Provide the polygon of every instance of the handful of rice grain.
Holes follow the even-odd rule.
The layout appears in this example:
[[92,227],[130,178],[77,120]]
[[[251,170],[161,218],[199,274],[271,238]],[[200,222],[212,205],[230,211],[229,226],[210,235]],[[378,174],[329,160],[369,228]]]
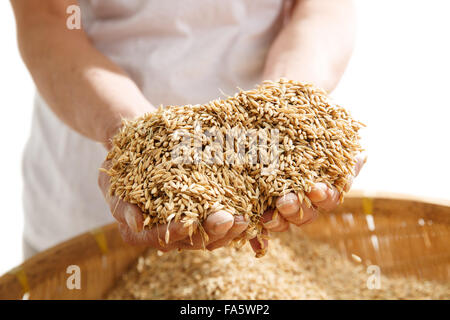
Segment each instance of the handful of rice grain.
[[247,240],[256,237],[261,240],[263,236],[260,218],[267,209],[274,207],[276,197],[292,192],[296,193],[300,201],[312,206],[305,194],[309,192],[314,183],[320,182],[335,186],[341,193],[354,169],[356,154],[362,151],[358,132],[362,124],[352,119],[345,109],[333,103],[324,91],[309,84],[281,79],[277,82],[267,81],[253,90],[241,92],[224,100],[218,99],[205,104],[162,107],[155,112],[130,121],[125,121],[120,131],[113,139],[113,146],[107,157],[113,165],[106,171],[110,178],[110,194],[140,207],[144,216],[144,227],[150,228],[154,225],[180,221],[190,228],[190,235],[199,230],[207,237],[200,225],[210,213],[225,209],[234,215],[241,215],[250,221],[246,234],[238,242],[242,245]]

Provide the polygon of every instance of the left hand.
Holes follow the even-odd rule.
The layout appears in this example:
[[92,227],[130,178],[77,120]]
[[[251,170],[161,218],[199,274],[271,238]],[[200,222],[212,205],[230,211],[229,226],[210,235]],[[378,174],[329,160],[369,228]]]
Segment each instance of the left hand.
[[[292,192],[276,199],[276,206],[278,213],[273,219],[274,209],[267,210],[261,218],[264,227],[267,231],[280,232],[288,230],[290,223],[299,226],[313,222],[318,216],[318,210],[321,209],[326,211],[330,211],[336,208],[339,204],[340,194],[336,188],[328,188],[326,184],[322,183],[316,183],[307,195],[313,205],[310,209],[305,203],[299,203],[297,195]],[[367,159],[367,155],[361,153],[356,156],[355,177],[357,176]],[[261,250],[261,244],[255,239],[251,239],[250,244],[255,251]],[[354,176],[345,187],[345,192],[350,191]],[[262,240],[266,249],[268,245],[268,240]],[[300,214],[300,208],[302,209],[303,215]]]

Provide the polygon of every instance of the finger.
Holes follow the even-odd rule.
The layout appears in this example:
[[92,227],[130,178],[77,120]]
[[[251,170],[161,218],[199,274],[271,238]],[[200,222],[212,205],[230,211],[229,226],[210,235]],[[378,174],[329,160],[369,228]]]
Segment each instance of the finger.
[[353,183],[355,177],[358,176],[362,168],[367,161],[368,156],[367,155],[366,153],[359,153],[355,158],[356,162],[355,167],[355,176],[350,176],[348,179],[348,181],[344,188],[344,191],[347,192],[350,190]]
[[328,187],[326,184],[322,183],[318,183],[314,184],[309,193],[307,193],[308,198],[315,204],[316,203],[326,200],[327,196]]
[[[276,202],[277,207],[280,213],[285,220],[297,226],[300,226],[307,223],[314,221],[318,216],[318,212],[313,206],[309,207],[304,203],[302,203],[297,211],[291,210],[280,210],[280,208],[283,208],[284,199],[281,196]],[[294,194],[288,194],[284,197],[288,197],[292,199],[295,197],[298,203],[298,196]]]
[[276,206],[278,210],[283,216],[283,217],[291,215],[298,213],[300,208],[300,204],[297,195],[293,193],[289,193],[285,195],[280,197],[276,200]]
[[188,250],[200,250],[206,248],[209,242],[209,238],[205,237],[205,235],[201,232],[197,232],[191,237],[186,238],[183,240],[178,242],[177,245],[179,249]]
[[221,238],[226,235],[227,232],[232,228],[234,221],[234,216],[230,213],[224,210],[221,210],[209,215],[203,224],[204,229],[212,241]]
[[314,221],[318,218],[319,214],[318,210],[313,206],[309,207],[305,204],[303,203],[301,206],[301,211],[298,215],[291,218],[290,217],[288,221],[298,226],[308,224]]
[[[104,171],[100,171],[98,178],[98,184],[101,190],[113,216],[119,223],[123,223],[127,224],[132,231],[136,233],[141,231],[143,229],[144,217],[142,212],[139,207],[133,204],[127,203],[121,200],[116,196],[111,196],[109,192],[110,180],[109,176]],[[108,169],[111,165],[111,161],[105,161],[102,165],[102,169]]]
[[194,234],[191,239],[187,239],[180,243],[180,249],[195,250],[204,249],[208,244],[216,241],[224,237],[232,227],[234,223],[234,218],[232,214],[224,210],[221,210],[209,215],[203,223],[203,227],[207,235],[207,237],[200,232]]
[[261,218],[261,222],[263,223],[264,228],[270,231],[279,232],[286,231],[289,227],[289,222],[285,219],[284,219],[282,215],[276,211],[272,209],[270,209],[264,213]]
[[116,196],[109,196],[109,193],[105,199],[108,205],[113,216],[118,222],[127,224],[133,232],[139,232],[143,230],[144,224],[144,218],[143,213],[140,208],[136,205],[125,202],[121,200]]
[[289,193],[279,198],[276,201],[276,206],[279,212],[285,220],[298,226],[308,222],[313,221],[317,217],[318,213],[314,207],[309,207],[304,203],[300,204],[299,200],[297,195],[293,193]]
[[221,247],[229,245],[230,242],[234,239],[241,235],[248,227],[248,221],[247,221],[241,216],[237,216],[234,220],[234,224],[224,237],[220,239],[210,243],[207,247],[208,250],[214,250]]
[[[268,249],[268,240],[266,239],[261,239],[261,241],[260,242],[257,238],[257,236],[249,241],[251,246],[253,250],[256,254],[257,256],[264,252]],[[268,233],[267,229],[263,229],[263,235],[268,235]]]
[[108,160],[103,162],[99,171],[98,180],[98,184],[104,196],[108,193],[109,186],[110,182],[110,178],[109,175],[103,170],[108,170],[111,166],[111,161]]
[[359,153],[355,158],[356,162],[355,167],[355,176],[358,176],[362,168],[365,164],[367,162],[368,156],[366,152],[361,152],[363,153]]
[[353,184],[354,180],[354,176],[350,176],[347,178],[347,182],[344,188],[344,192],[349,192]]
[[124,242],[125,242],[132,245],[145,245],[150,247],[161,251],[166,252],[176,249],[176,242],[175,242],[171,244],[164,244],[166,243],[155,241],[157,242],[144,242],[142,238],[137,234],[130,229],[127,224],[119,223],[119,232]]
[[168,224],[156,225],[149,229],[145,229],[137,233],[130,229],[127,224],[121,224],[128,227],[128,229],[121,230],[124,232],[123,237],[124,241],[131,244],[138,245],[145,245],[160,249],[166,247],[171,247],[170,245],[187,238],[189,234],[189,228],[184,226],[183,222],[172,221],[172,222]]
[[110,201],[106,201],[109,203],[112,215],[118,221],[122,223],[126,223],[133,232],[137,233],[142,231],[144,227],[144,218],[143,213],[140,208],[136,205],[127,203],[121,200],[114,196],[110,198]]
[[312,188],[311,192],[307,194],[307,195],[313,203],[313,204],[322,209],[328,211],[335,209],[339,205],[341,196],[339,191],[333,186],[330,188],[325,184],[320,182],[315,184]]

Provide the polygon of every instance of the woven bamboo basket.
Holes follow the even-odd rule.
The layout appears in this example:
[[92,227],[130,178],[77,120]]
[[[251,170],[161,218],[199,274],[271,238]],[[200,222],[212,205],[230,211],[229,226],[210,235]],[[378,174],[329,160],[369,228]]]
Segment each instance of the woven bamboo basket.
[[[388,194],[377,194],[371,197],[365,197],[357,193],[351,193],[339,208],[332,213],[322,214],[316,222],[302,227],[308,237],[326,242],[338,249],[342,254],[350,257],[353,253],[360,257],[366,265],[378,265],[384,274],[396,276],[415,276],[419,278],[446,282],[450,281],[450,202],[420,199],[411,197]],[[36,255],[4,275],[0,279],[0,299],[22,299],[24,295],[30,299],[102,299],[118,279],[146,248],[130,246],[122,242],[115,223],[104,227],[81,235]],[[67,268],[72,265],[79,265],[81,273],[81,289],[69,290],[66,284],[69,276]]]

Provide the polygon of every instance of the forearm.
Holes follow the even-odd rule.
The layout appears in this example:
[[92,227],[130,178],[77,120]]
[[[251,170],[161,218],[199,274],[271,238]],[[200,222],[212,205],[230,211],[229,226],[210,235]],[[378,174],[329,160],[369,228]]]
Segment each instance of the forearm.
[[98,142],[107,143],[116,130],[120,127],[122,117],[130,118],[151,110],[152,107],[142,94],[137,86],[126,74],[123,70],[94,48],[85,34],[83,30],[70,30],[66,28],[65,13],[58,12],[65,7],[57,7],[52,14],[46,13],[38,13],[32,16],[21,14],[20,10],[15,10],[18,30],[18,38],[21,54],[33,78],[38,90],[55,114],[66,124],[80,133]]
[[353,5],[351,0],[297,0],[293,8],[290,20],[280,32],[269,51],[263,75],[264,79],[276,80],[281,77],[301,81],[310,82],[331,92],[335,88],[341,77],[350,58],[353,47],[354,39],[355,19]]

